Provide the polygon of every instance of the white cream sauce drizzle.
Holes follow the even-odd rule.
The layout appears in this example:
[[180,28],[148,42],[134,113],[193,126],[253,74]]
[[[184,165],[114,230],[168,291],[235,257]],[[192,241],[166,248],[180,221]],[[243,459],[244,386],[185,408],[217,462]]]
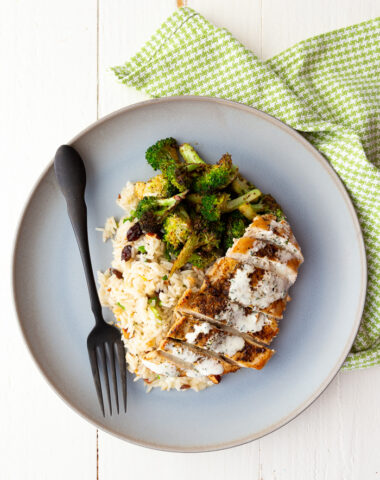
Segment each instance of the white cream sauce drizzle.
[[196,340],[200,333],[208,334],[210,332],[211,326],[208,322],[203,322],[198,325],[194,325],[194,330],[191,332],[187,333],[185,337],[187,342],[193,344]]
[[172,348],[172,353],[176,356],[181,360],[185,362],[192,363],[196,362],[199,357],[199,355],[198,355],[191,350],[182,346],[178,345],[174,345]]
[[245,342],[243,338],[235,335],[230,335],[223,333],[214,336],[209,345],[209,349],[217,353],[220,353],[228,356],[229,357],[233,357],[236,353],[244,348]]
[[224,320],[226,324],[235,328],[240,332],[245,333],[254,333],[262,330],[265,324],[270,323],[266,315],[253,310],[247,314],[243,308],[239,304],[235,303],[229,303],[225,310],[215,317],[216,320]]
[[235,276],[231,279],[230,283],[229,296],[230,300],[238,302],[245,306],[249,306],[251,302],[251,294],[250,275],[254,272],[254,267],[246,263],[242,268],[237,269]]
[[258,240],[263,240],[268,242],[274,245],[281,247],[294,255],[299,259],[303,260],[303,256],[300,250],[295,243],[295,239],[289,228],[282,232],[282,234],[277,234],[273,231],[277,225],[282,231],[285,226],[277,222],[272,221],[270,225],[270,230],[267,230],[255,227],[249,227],[247,230],[245,235],[252,237]]
[[200,374],[205,376],[212,375],[219,375],[223,373],[224,369],[223,365],[215,359],[207,357],[204,357],[194,365],[194,367]]
[[169,376],[171,377],[175,377],[179,375],[178,369],[172,364],[168,362],[164,362],[157,364],[144,359],[142,361],[143,365],[153,372],[159,375]]
[[[223,373],[224,369],[222,363],[215,359],[204,356],[197,354],[184,346],[180,345],[175,345],[172,349],[172,353],[178,357],[181,360],[185,362],[191,363],[198,374],[202,376],[215,375],[219,375]],[[194,371],[193,375],[190,370],[186,371],[187,376],[197,376]]]
[[262,309],[264,309],[277,300],[285,297],[289,285],[286,279],[278,276],[272,272],[266,271],[259,283],[253,288],[250,283],[250,276],[255,268],[247,264],[240,268],[236,271],[235,275],[230,282],[229,297],[231,301],[240,303],[244,306],[253,306]]

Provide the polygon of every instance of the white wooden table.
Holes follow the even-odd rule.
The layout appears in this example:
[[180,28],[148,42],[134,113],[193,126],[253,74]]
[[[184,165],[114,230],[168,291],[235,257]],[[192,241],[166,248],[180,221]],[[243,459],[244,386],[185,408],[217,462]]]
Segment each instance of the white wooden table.
[[[282,429],[256,442],[226,451],[203,454],[173,454],[153,451],[130,445],[97,430],[64,405],[41,377],[22,341],[12,304],[9,277],[14,231],[28,193],[58,146],[96,119],[118,108],[140,100],[145,96],[118,84],[107,69],[131,56],[160,24],[177,6],[175,0],[1,0],[0,5],[0,156],[2,164],[0,196],[2,228],[1,243],[1,297],[2,315],[0,341],[0,478],[5,480],[22,479],[94,479],[108,480],[162,478],[168,480],[207,479],[357,479],[366,480],[380,478],[380,368],[339,374],[326,391],[307,411]],[[225,26],[239,39],[264,59],[309,36],[372,18],[380,14],[380,1],[374,0],[190,0],[186,3],[220,26]]]

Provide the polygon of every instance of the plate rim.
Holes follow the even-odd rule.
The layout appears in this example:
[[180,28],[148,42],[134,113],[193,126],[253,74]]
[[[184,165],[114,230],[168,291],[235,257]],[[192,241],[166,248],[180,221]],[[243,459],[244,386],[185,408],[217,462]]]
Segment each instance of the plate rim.
[[265,436],[288,424],[315,402],[337,375],[347,356],[358,332],[365,303],[367,287],[367,262],[365,246],[362,232],[358,218],[351,199],[341,179],[325,157],[295,129],[269,114],[253,107],[237,102],[216,97],[184,95],[178,96],[155,98],[135,103],[118,109],[93,122],[77,134],[66,144],[71,145],[94,128],[122,114],[154,104],[189,101],[190,102],[211,102],[244,111],[250,114],[263,119],[282,129],[294,138],[306,148],[324,168],[330,176],[343,198],[351,216],[358,240],[361,265],[361,287],[358,308],[355,314],[355,323],[341,355],[323,382],[303,403],[275,423],[257,433],[232,441],[204,446],[176,447],[147,441],[143,441],[118,433],[111,428],[100,425],[83,411],[72,403],[63,390],[49,376],[44,367],[32,350],[21,317],[21,313],[18,307],[16,289],[16,260],[22,224],[28,207],[43,180],[53,166],[53,159],[49,162],[35,182],[32,189],[26,199],[14,235],[12,260],[11,265],[13,304],[16,314],[19,330],[29,353],[38,369],[52,390],[75,412],[95,427],[122,440],[126,441],[132,444],[155,450],[182,453],[198,453],[222,450],[236,447],[249,443]]

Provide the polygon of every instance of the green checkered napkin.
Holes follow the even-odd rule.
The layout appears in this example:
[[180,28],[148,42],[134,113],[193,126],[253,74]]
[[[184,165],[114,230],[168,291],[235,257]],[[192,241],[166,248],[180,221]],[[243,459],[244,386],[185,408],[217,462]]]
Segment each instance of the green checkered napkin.
[[184,7],[176,11],[159,29],[136,56],[124,65],[112,69],[123,83],[144,91],[154,97],[181,95],[213,96],[232,100],[253,106],[276,117],[302,133],[329,161],[345,184],[357,211],[366,243],[368,262],[368,291],[361,326],[353,347],[344,364],[344,369],[356,369],[380,364],[380,200],[379,195],[380,133],[378,121],[380,116],[379,102],[380,82],[380,18],[305,40],[266,62],[261,61],[234,38],[228,31],[214,26],[193,10]]

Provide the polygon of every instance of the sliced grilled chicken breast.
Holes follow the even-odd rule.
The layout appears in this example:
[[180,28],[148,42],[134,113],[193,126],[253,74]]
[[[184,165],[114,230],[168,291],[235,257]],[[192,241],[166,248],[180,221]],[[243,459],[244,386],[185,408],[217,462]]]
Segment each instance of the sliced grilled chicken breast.
[[288,223],[284,220],[279,221],[274,215],[257,216],[246,230],[244,236],[236,240],[225,256],[216,261],[206,274],[204,283],[199,291],[187,290],[176,306],[177,319],[171,328],[156,354],[152,353],[145,358],[147,366],[157,372],[173,371],[177,375],[185,375],[190,377],[207,376],[215,383],[219,382],[222,375],[236,371],[241,367],[259,369],[263,368],[274,352],[262,343],[268,345],[278,332],[277,318],[281,318],[290,298],[287,292],[296,279],[299,266],[303,261],[302,253]]
[[219,356],[210,354],[210,352],[198,350],[197,348],[190,345],[186,345],[175,339],[167,338],[161,342],[160,349],[183,362],[187,365],[189,369],[192,368],[192,371],[188,370],[186,375],[190,377],[205,376],[211,377],[214,376],[219,376],[236,371],[240,368],[231,362],[225,360]]
[[143,356],[142,362],[148,369],[157,374],[172,377],[178,377],[187,376],[186,370],[188,370],[185,363],[173,361],[169,357],[165,357],[160,351],[154,350]]
[[168,334],[168,337],[179,340],[186,343],[213,353],[219,354],[235,363],[240,367],[262,369],[273,353],[273,351],[267,348],[248,341],[241,336],[224,331],[205,321],[196,319],[189,316],[183,316],[173,325]]
[[189,289],[184,294],[177,304],[176,311],[179,314],[189,314],[217,325],[227,326],[239,333],[247,335],[253,339],[262,343],[269,344],[278,333],[278,326],[275,318],[254,310],[249,307],[244,307],[236,303],[228,302],[228,299],[222,296],[214,296],[206,290],[199,292],[194,292]]
[[259,215],[254,218],[252,223],[246,230],[244,236],[245,237],[249,236],[258,240],[264,240],[272,244],[283,248],[291,253],[300,260],[301,264],[304,259],[299,245],[295,238],[290,226],[288,222],[284,220],[279,220],[273,215],[267,214],[265,215]]
[[258,240],[249,236],[243,236],[235,241],[232,247],[226,252],[226,256],[234,259],[243,263],[247,263],[255,267],[270,271],[287,278],[292,285],[297,277],[298,268],[301,263],[301,259],[288,250],[263,240]]
[[279,276],[273,272],[254,267],[249,264],[242,264],[232,258],[224,257],[214,263],[207,273],[204,284],[201,289],[202,293],[207,290],[215,296],[220,295],[226,296],[230,301],[238,303],[245,307],[251,307],[258,311],[273,316],[277,318],[281,318],[287,302],[290,298],[288,296],[287,291],[291,283],[287,278]]
[[[191,377],[191,378],[203,376],[191,365],[168,353],[160,350],[154,350],[145,355],[142,361],[145,366],[158,375],[164,375],[172,377]],[[220,375],[209,375],[208,377],[214,384],[218,384],[221,378]]]

